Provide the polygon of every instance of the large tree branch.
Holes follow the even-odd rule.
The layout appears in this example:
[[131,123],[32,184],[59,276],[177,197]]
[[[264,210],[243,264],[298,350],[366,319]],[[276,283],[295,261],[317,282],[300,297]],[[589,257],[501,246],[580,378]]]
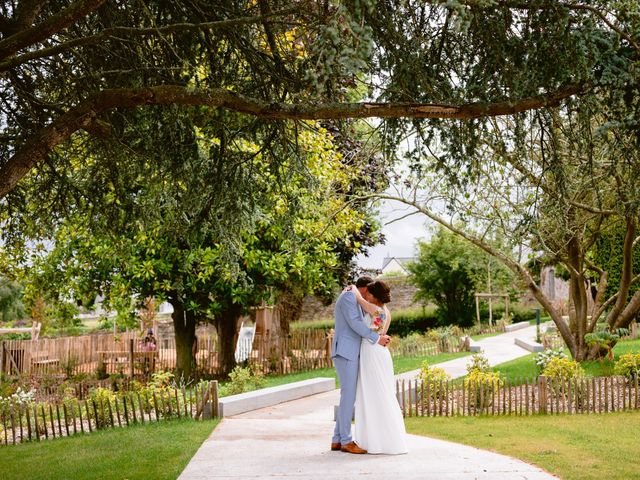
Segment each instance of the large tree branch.
[[560,313],[553,305],[546,295],[540,289],[527,269],[517,262],[478,237],[467,232],[451,223],[416,201],[391,195],[383,194],[373,194],[364,198],[398,201],[412,207],[417,211],[456,234],[464,238],[504,264],[508,268],[512,271],[525,283],[527,287],[542,306],[549,314],[552,318],[557,326],[563,338],[573,354],[577,351],[575,341],[567,324],[562,318]]
[[0,59],[4,59],[14,54],[22,49],[40,42],[49,38],[56,33],[66,28],[97,9],[107,1],[105,0],[79,0],[46,20],[38,25],[22,30],[15,34],[7,38],[0,41]]
[[117,108],[129,108],[147,105],[200,105],[230,110],[267,119],[294,120],[335,119],[376,117],[381,118],[394,118],[405,117],[430,118],[471,119],[486,116],[505,115],[553,104],[581,90],[580,86],[569,86],[545,96],[538,96],[511,102],[499,102],[491,104],[468,104],[460,106],[405,103],[369,103],[299,104],[271,103],[251,98],[223,89],[214,89],[206,91],[193,90],[183,86],[167,85],[140,89],[115,89],[98,92],[64,114],[25,142],[24,146],[0,168],[0,198],[4,197],[16,184],[56,146],[70,138],[73,133],[81,129],[88,131],[95,127],[99,115],[103,112]]
[[289,8],[264,15],[237,18],[226,20],[198,23],[178,23],[155,28],[138,28],[121,26],[108,28],[94,35],[74,39],[49,47],[25,53],[0,62],[0,72],[8,70],[31,60],[50,57],[70,50],[77,47],[97,45],[110,40],[134,37],[145,37],[159,35],[166,35],[174,33],[185,33],[212,30],[228,29],[242,25],[257,24],[293,13],[298,9]]
[[631,322],[640,309],[640,290],[637,290],[629,302],[626,307],[613,325],[613,329],[620,328],[624,328],[628,327]]

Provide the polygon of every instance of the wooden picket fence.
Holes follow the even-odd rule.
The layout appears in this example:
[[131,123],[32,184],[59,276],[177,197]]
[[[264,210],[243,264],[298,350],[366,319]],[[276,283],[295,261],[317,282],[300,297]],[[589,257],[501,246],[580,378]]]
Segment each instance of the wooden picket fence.
[[218,417],[218,384],[216,380],[187,390],[174,388],[155,391],[150,395],[131,392],[119,392],[113,401],[96,401],[89,398],[74,398],[53,403],[43,402],[26,405],[4,405],[0,410],[1,427],[0,445],[9,445],[33,441],[39,441],[112,428],[117,428],[178,418],[192,418],[196,420]]
[[447,381],[432,383],[419,380],[397,380],[396,385],[396,393],[404,416],[444,416],[507,415],[603,413],[640,408],[638,378],[630,379],[620,376],[597,377],[574,379],[552,379],[541,376],[536,379],[503,380],[498,383],[478,383],[455,381]]
[[[159,338],[155,352],[144,351],[138,332],[131,332],[118,335],[104,334],[33,340],[0,340],[0,373],[17,376],[42,375],[57,375],[69,377],[80,374],[119,374],[131,377],[151,374],[157,371],[175,370],[176,366],[176,347],[174,338]],[[246,349],[246,360],[259,366],[264,373],[292,373],[331,366],[329,337],[321,330],[293,330],[289,336],[257,335],[252,342],[239,345],[239,350]],[[219,374],[220,352],[218,336],[214,335],[199,335],[197,339],[196,368],[200,374],[212,376]]]

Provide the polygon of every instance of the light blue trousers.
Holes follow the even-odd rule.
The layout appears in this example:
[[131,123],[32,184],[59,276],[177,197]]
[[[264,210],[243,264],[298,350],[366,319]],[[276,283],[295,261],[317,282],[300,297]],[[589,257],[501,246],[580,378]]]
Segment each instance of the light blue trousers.
[[351,430],[351,424],[354,412],[354,407],[356,394],[359,360],[349,360],[340,356],[333,357],[334,366],[337,372],[341,387],[340,392],[340,402],[332,442],[346,445],[352,441]]

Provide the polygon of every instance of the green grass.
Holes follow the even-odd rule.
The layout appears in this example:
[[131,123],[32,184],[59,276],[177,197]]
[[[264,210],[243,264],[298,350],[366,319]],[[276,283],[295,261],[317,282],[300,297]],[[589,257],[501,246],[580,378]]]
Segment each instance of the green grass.
[[[553,321],[552,320],[550,316],[541,316],[540,323],[542,324],[549,321]],[[535,317],[529,320],[529,324],[534,325],[536,325],[537,322]]]
[[600,480],[604,478],[610,480],[638,478],[640,470],[637,457],[637,433],[640,429],[640,412],[621,412],[595,415],[544,415],[525,417],[448,417],[406,418],[407,430],[411,433],[457,442],[508,455],[536,465],[566,480]]
[[89,435],[81,434],[71,437],[0,448],[1,475],[3,479],[28,479],[32,480],[81,479],[91,478],[105,480],[145,480],[151,478],[155,480],[168,480],[177,478],[205,439],[209,436],[218,422],[212,421],[175,420],[96,432]]
[[[640,339],[619,342],[614,348],[614,361],[605,360],[601,361],[591,361],[581,362],[586,373],[591,376],[605,376],[613,374],[614,363],[620,355],[633,352],[640,352]],[[530,354],[525,356],[493,367],[492,370],[500,372],[506,377],[510,379],[527,378],[536,378],[538,374],[534,359],[536,354]],[[565,348],[565,353],[570,357],[569,351]]]
[[492,333],[485,333],[483,334],[471,335],[471,338],[475,341],[495,336],[500,335],[505,332],[494,332]]

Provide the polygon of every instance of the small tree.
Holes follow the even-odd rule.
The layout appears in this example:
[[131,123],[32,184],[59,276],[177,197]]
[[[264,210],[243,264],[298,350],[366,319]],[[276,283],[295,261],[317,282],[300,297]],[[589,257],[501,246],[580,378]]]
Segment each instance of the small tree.
[[[413,282],[419,289],[415,299],[436,303],[439,324],[444,325],[453,324],[468,326],[473,323],[474,309],[474,292],[486,278],[486,266],[489,257],[482,251],[458,236],[443,228],[439,228],[429,242],[421,242],[418,247],[419,251],[418,260],[409,266]],[[498,278],[505,277],[499,274]]]

